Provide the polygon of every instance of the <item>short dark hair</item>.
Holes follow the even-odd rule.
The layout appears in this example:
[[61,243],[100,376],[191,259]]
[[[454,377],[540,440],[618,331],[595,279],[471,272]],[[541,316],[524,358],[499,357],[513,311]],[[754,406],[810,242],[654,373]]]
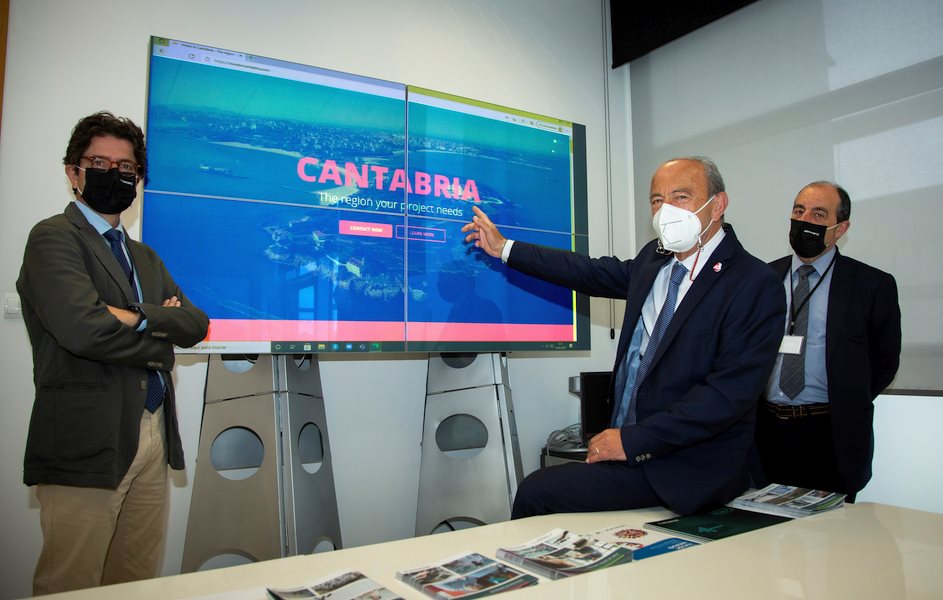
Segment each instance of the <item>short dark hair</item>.
[[64,165],[77,165],[95,137],[111,136],[120,139],[129,141],[133,147],[134,159],[138,166],[138,176],[143,178],[146,171],[146,151],[143,130],[129,119],[124,117],[118,117],[107,111],[101,111],[80,119],[73,129],[63,160]]
[[808,188],[818,186],[828,186],[833,188],[837,193],[840,200],[838,208],[836,212],[836,222],[841,223],[850,219],[851,205],[850,197],[847,191],[841,186],[834,182],[826,180],[819,180],[806,185],[800,191],[800,193]]

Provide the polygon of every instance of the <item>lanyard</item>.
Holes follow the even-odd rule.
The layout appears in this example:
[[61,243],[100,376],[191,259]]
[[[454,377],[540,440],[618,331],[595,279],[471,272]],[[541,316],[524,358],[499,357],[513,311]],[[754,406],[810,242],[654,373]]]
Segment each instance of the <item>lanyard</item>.
[[[793,294],[794,290],[792,284],[790,287],[790,317],[788,335],[793,335],[796,320],[799,313],[805,305],[810,299],[812,295],[823,282],[834,264],[837,257],[837,251],[833,256],[825,271],[824,271],[816,284],[805,297],[798,307],[793,304]],[[790,284],[791,284],[792,270],[790,273]]]

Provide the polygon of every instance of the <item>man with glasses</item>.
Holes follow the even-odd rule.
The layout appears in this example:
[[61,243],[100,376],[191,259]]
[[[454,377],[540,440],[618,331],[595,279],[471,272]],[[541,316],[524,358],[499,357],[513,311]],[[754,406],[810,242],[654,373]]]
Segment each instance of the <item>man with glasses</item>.
[[208,317],[187,299],[152,249],[129,238],[120,223],[120,214],[132,204],[146,165],[144,134],[132,121],[102,111],[81,119],[74,128],[64,157],[65,171],[76,199],[60,214],[39,222],[29,234],[17,286],[33,353],[36,395],[29,427],[24,463],[24,483],[36,487],[44,543],[34,575],[33,592],[37,595],[155,577],[163,549],[168,501],[167,465],[180,470],[184,465],[170,371],[174,363],[174,345],[188,347],[204,339],[208,329]]
[[784,341],[767,386],[759,412],[756,439],[764,474],[757,477],[758,482],[787,484],[847,494],[850,502],[870,479],[873,450],[873,399],[889,385],[898,369],[901,346],[901,318],[894,276],[840,254],[835,243],[850,229],[851,198],[839,184],[820,180],[804,187],[796,197],[792,209],[789,241],[795,253],[770,263],[783,282],[788,301]]

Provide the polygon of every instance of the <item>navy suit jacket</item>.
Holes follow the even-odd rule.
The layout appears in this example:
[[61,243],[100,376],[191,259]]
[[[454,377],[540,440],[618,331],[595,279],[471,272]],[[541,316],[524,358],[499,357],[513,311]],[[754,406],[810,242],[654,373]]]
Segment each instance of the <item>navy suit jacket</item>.
[[[676,513],[687,514],[722,505],[749,487],[749,456],[753,444],[757,399],[767,381],[781,342],[787,302],[781,281],[768,266],[745,251],[729,225],[723,225],[726,234],[678,306],[637,397],[637,424],[622,427],[622,441],[628,463],[642,469],[659,498]],[[625,314],[615,362],[616,368],[625,358],[631,336],[656,276],[669,257],[656,252],[655,240],[646,245],[634,260],[624,261],[614,257],[592,258],[570,252],[515,242],[507,264],[518,270],[586,294],[626,300]]]
[[[38,223],[29,234],[17,286],[22,302],[23,316],[32,346],[36,395],[29,427],[24,464],[24,482],[28,485],[43,483],[115,489],[126,473],[137,451],[147,386],[147,369],[163,371],[167,393],[164,403],[168,463],[172,468],[183,469],[183,451],[178,429],[172,379],[169,373],[174,363],[174,345],[191,346],[206,337],[208,317],[187,299],[152,248],[127,238],[127,245],[142,288],[142,302],[136,302],[132,287],[104,239],[86,219],[78,207],[71,203],[64,212]],[[134,304],[146,314],[147,327],[142,333],[121,323],[107,310],[107,305],[122,307]],[[162,307],[162,301],[176,295],[181,307]]]
[[[835,452],[840,475],[847,490],[856,492],[861,490],[871,478],[873,451],[873,400],[890,384],[897,372],[901,347],[901,320],[896,283],[892,275],[841,254],[838,250],[829,290],[826,324],[826,370]],[[782,282],[791,269],[791,255],[770,263]]]

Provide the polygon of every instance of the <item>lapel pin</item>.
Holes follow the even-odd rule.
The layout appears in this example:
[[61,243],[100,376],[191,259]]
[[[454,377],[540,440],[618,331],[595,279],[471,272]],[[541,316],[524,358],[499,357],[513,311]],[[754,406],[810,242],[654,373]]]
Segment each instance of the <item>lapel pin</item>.
[[722,268],[722,264],[721,262],[717,262],[713,267],[714,272],[720,273],[718,272],[720,272]]

